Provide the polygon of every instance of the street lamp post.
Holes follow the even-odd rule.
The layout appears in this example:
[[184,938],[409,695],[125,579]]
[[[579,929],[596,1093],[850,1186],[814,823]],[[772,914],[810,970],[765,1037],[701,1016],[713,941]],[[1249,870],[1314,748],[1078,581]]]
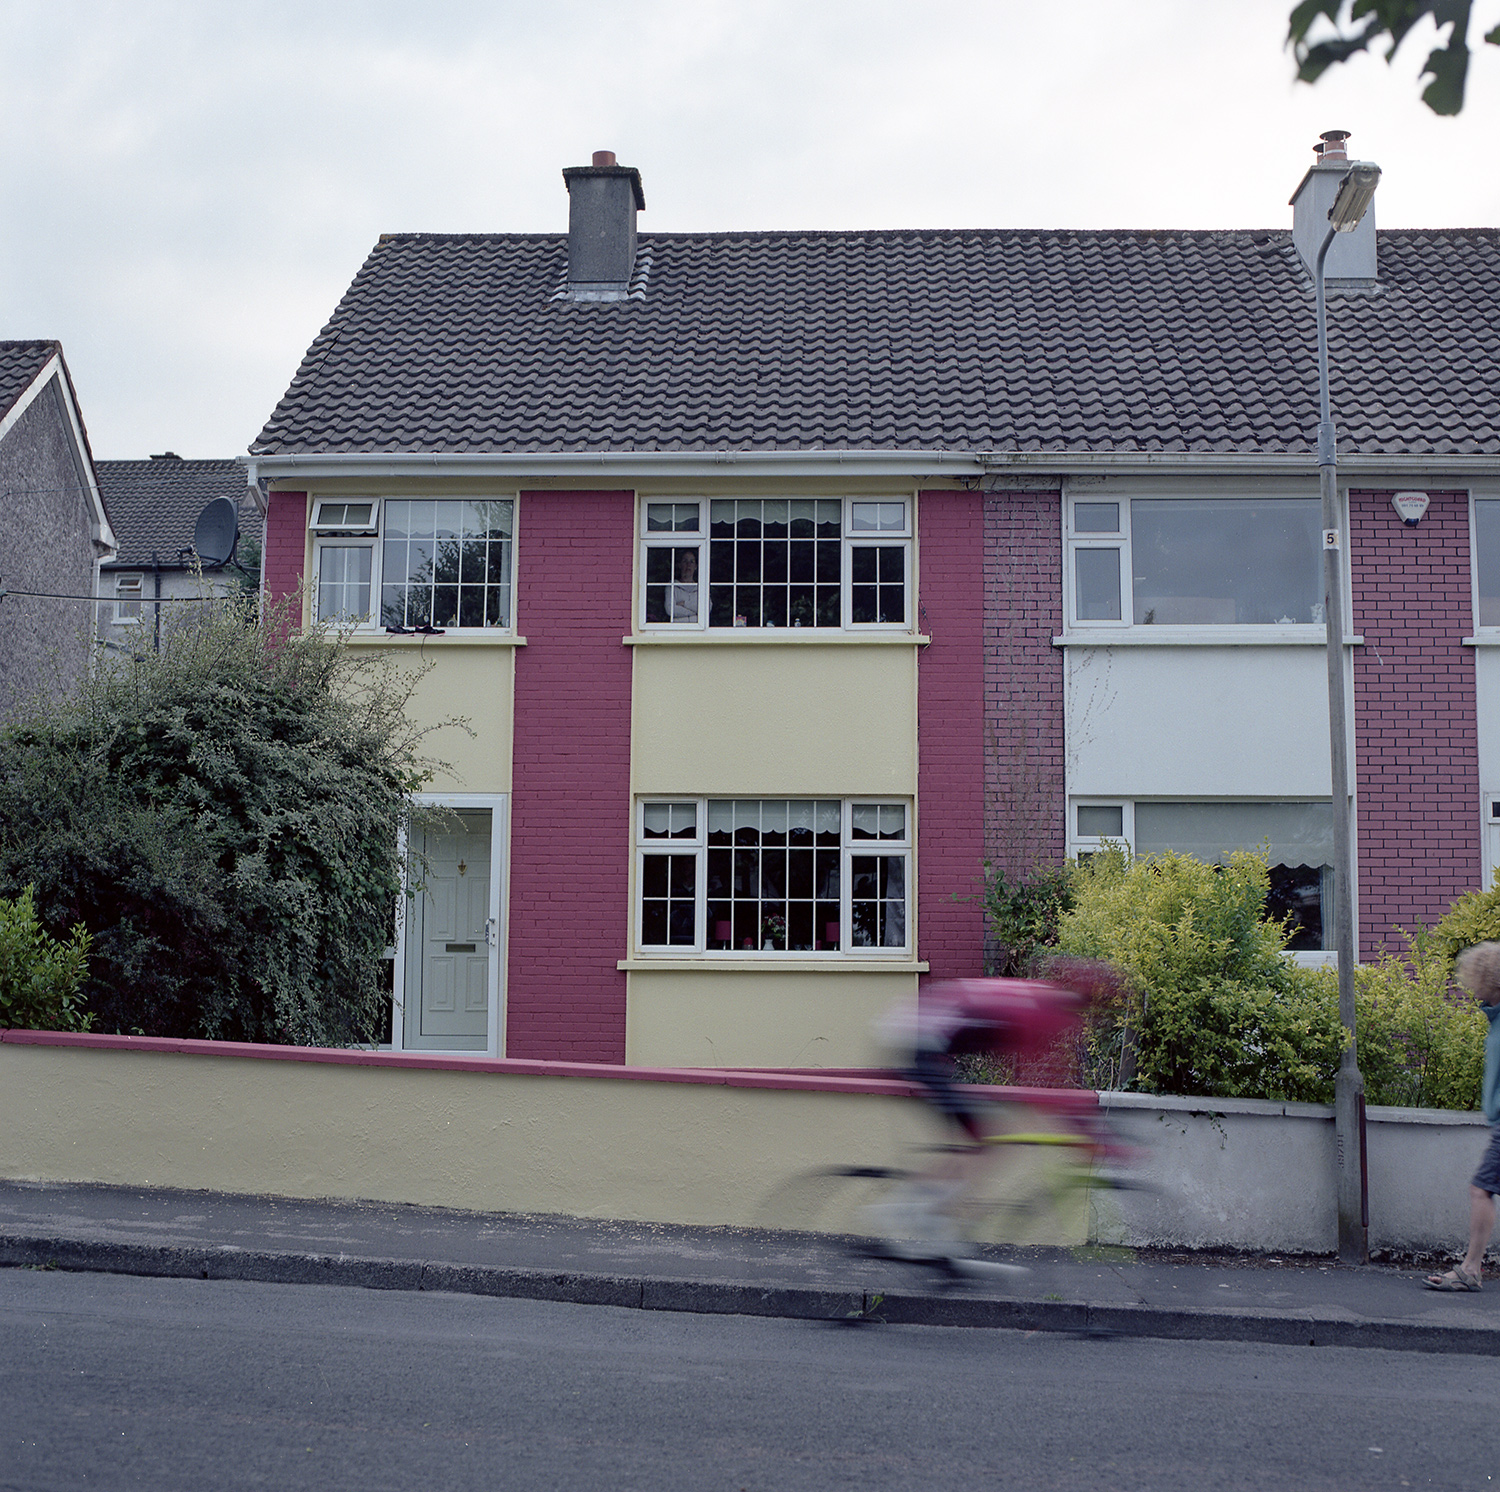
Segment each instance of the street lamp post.
[[1382,173],[1374,163],[1355,162],[1342,179],[1328,218],[1330,225],[1316,257],[1314,269],[1320,409],[1317,444],[1322,516],[1335,879],[1335,945],[1338,963],[1339,1010],[1346,1040],[1335,1082],[1335,1132],[1337,1159],[1338,1250],[1341,1262],[1364,1264],[1368,1259],[1368,1217],[1365,1181],[1364,1093],[1355,1040],[1353,881],[1354,856],[1348,785],[1347,732],[1344,662],[1342,579],[1343,525],[1337,483],[1336,433],[1331,413],[1326,322],[1325,261],[1338,232],[1353,232],[1368,209]]

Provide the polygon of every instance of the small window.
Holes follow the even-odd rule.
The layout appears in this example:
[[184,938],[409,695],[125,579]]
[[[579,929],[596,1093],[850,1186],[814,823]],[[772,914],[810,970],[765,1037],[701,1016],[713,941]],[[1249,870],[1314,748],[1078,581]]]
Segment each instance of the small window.
[[1077,833],[1080,838],[1098,838],[1121,839],[1124,833],[1123,816],[1123,806],[1079,805],[1077,809]]
[[319,499],[316,504],[312,527],[316,534],[375,534],[377,501],[364,499],[354,500],[334,500]]
[[908,805],[819,799],[711,799],[643,802],[638,809],[638,937],[642,950],[734,954],[784,954],[893,953],[907,949],[911,850]]
[[119,624],[135,624],[140,622],[142,615],[142,593],[143,575],[136,574],[117,574],[115,584],[114,621]]
[[323,544],[318,549],[317,621],[341,624],[357,624],[368,620],[371,612],[373,545]]

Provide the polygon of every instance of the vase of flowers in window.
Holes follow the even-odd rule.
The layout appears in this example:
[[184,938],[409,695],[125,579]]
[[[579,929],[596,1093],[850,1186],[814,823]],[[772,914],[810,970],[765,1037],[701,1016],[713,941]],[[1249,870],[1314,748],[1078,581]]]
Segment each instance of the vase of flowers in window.
[[762,949],[784,950],[786,946],[787,926],[785,917],[778,915],[764,917],[762,927]]

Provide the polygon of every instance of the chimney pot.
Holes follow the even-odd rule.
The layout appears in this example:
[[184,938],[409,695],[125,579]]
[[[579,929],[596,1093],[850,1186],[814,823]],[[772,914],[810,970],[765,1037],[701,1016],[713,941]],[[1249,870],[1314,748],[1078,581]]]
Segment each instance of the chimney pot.
[[612,167],[616,165],[616,154],[611,151],[594,151],[592,157],[592,166],[597,167]]

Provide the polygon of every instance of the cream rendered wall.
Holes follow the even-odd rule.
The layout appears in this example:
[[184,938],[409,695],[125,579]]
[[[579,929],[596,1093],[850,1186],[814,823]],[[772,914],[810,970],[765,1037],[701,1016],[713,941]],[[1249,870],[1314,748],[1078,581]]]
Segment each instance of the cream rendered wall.
[[508,642],[466,638],[430,638],[417,645],[408,640],[352,637],[347,644],[351,651],[374,663],[387,663],[402,674],[420,674],[415,683],[408,714],[419,727],[432,730],[423,744],[423,754],[446,764],[424,790],[428,792],[509,793],[511,789],[513,700],[516,647]]
[[916,975],[908,970],[847,972],[833,967],[817,970],[716,970],[701,963],[679,970],[633,971],[629,976],[626,1063],[634,1066],[802,1068],[866,1068],[890,1065],[893,1055],[876,1040],[873,1023],[898,1001],[915,996]]
[[1068,648],[1066,666],[1066,737],[1069,793],[1074,796],[1326,797],[1331,792],[1325,656],[1322,646],[1121,646]]
[[714,638],[694,645],[639,645],[635,647],[632,736],[632,785],[637,794],[708,794],[750,797],[875,794],[912,797],[916,789],[916,645],[907,637],[899,644],[731,644]]

